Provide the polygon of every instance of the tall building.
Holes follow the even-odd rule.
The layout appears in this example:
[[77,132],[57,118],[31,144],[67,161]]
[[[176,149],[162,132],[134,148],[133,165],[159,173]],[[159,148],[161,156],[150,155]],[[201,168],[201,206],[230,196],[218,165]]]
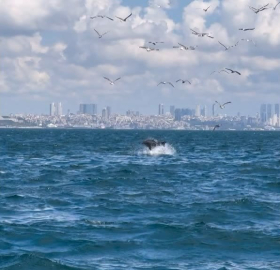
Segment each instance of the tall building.
[[175,114],[175,106],[173,105],[171,106],[170,107],[170,113],[174,118]]
[[164,115],[164,105],[163,104],[159,104],[159,108],[158,115]]
[[215,114],[215,102],[212,106],[212,115],[214,118]]
[[57,115],[60,116],[62,115],[62,104],[60,101],[57,105]]
[[204,106],[201,111],[201,115],[205,117],[207,116],[207,108],[208,107]]
[[177,108],[177,110],[176,108],[174,113],[175,115],[175,121],[180,121],[182,116],[182,110]]
[[79,113],[83,114],[96,115],[97,113],[97,105],[95,104],[80,104],[79,109]]
[[275,108],[274,112],[277,116],[279,119],[280,111],[280,104],[275,104]]
[[50,104],[50,115],[53,116],[61,116],[62,114],[62,104],[61,102],[57,103],[54,103],[54,102]]
[[272,117],[272,104],[267,104],[267,120],[271,119]]
[[107,113],[107,118],[109,119],[111,115],[111,107],[109,106],[106,107]]
[[197,105],[196,108],[195,115],[196,117],[200,117],[201,113],[200,109],[200,105]]
[[107,115],[107,110],[108,109],[104,108],[102,110],[102,119],[105,120],[108,118]]
[[51,103],[50,106],[50,116],[54,116],[55,114],[56,108],[55,103]]
[[266,110],[267,108],[266,104],[262,104],[261,106],[260,113],[260,118],[262,123],[265,123],[267,120],[267,110]]

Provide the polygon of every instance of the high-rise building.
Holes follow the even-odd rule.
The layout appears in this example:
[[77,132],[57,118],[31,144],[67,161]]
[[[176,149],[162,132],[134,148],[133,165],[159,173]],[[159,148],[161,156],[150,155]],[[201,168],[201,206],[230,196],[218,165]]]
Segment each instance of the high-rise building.
[[201,111],[201,115],[205,117],[207,116],[207,108],[208,107],[204,106]]
[[96,115],[97,113],[97,105],[95,104],[80,104],[80,106],[79,113],[83,114]]
[[109,119],[111,115],[111,107],[109,106],[106,107],[107,113],[107,118]]
[[214,118],[215,114],[215,102],[212,106],[212,115]]
[[275,108],[274,112],[277,116],[279,119],[280,113],[280,104],[275,104]]
[[170,107],[170,113],[174,118],[175,112],[175,106],[173,105],[171,106]]
[[55,114],[56,108],[55,103],[51,103],[50,106],[50,116],[54,116]]
[[196,117],[200,117],[201,113],[200,109],[200,105],[197,105],[196,108],[195,115]]
[[266,106],[267,108],[266,104],[262,104],[261,106],[260,113],[260,118],[262,123],[265,123],[267,120],[267,110]]
[[54,103],[54,102],[50,104],[50,115],[53,116],[61,116],[62,114],[62,104],[61,102],[57,103]]
[[62,104],[60,101],[57,105],[57,109],[56,107],[57,110],[56,111],[58,116],[61,116],[62,114]]
[[108,118],[107,115],[107,110],[108,109],[104,108],[102,110],[102,119],[105,120]]
[[271,119],[272,117],[272,104],[267,104],[267,120]]
[[164,115],[164,105],[163,104],[159,104],[159,110],[158,115]]
[[176,108],[174,114],[175,116],[175,121],[180,121],[182,116],[182,110],[177,108],[177,110]]

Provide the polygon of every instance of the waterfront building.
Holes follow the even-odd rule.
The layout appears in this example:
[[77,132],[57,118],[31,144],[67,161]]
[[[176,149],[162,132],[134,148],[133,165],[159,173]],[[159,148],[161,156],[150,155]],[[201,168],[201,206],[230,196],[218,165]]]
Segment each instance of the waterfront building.
[[79,113],[82,114],[97,115],[97,105],[95,104],[80,104],[79,109]]

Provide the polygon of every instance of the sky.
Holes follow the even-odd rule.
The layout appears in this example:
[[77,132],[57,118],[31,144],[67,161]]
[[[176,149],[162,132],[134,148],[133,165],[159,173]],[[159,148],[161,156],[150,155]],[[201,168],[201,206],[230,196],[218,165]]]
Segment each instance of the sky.
[[[239,112],[243,115],[256,115],[262,103],[280,103],[280,5],[274,10],[277,0],[213,0],[209,1],[167,0],[32,0],[0,0],[0,115],[7,115],[13,113],[48,114],[50,102],[62,102],[64,114],[69,111],[76,114],[80,103],[96,103],[99,114],[104,106],[111,106],[114,113],[124,113],[128,110],[139,111],[143,114],[157,114],[159,102],[164,104],[166,112],[172,104],[179,108],[194,108],[198,105],[207,106],[210,115],[211,106],[216,100],[220,102],[233,101],[223,112],[229,115],[235,115]],[[149,41],[165,42],[155,46],[160,50],[148,52],[138,46],[152,46]],[[196,50],[182,50],[174,48],[178,42],[187,46],[197,46]],[[242,75],[234,74],[220,73],[209,74],[227,68],[239,71]],[[190,28],[196,31],[210,33],[214,38],[194,36]],[[248,6],[258,8],[269,3],[270,8],[256,14]],[[131,12],[132,16],[124,23],[114,16],[127,17]],[[113,86],[102,77],[107,77],[112,80],[121,77]],[[104,18],[89,18],[96,15],[105,15],[111,17],[114,21]],[[188,79],[192,84],[175,83],[179,79]],[[175,87],[157,84],[162,81],[170,81]],[[231,47],[239,41],[238,46],[225,50],[219,42]],[[252,31],[240,31],[239,28],[256,28]],[[100,39],[94,29],[103,34],[109,32]],[[240,39],[252,39],[256,45],[252,43]],[[206,13],[202,10],[210,6]]]

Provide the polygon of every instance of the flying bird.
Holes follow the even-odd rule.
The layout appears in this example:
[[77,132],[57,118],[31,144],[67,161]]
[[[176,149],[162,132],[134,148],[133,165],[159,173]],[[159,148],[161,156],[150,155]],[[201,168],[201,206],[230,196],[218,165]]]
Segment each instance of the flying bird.
[[245,31],[251,31],[256,29],[254,28],[241,28],[238,30]]
[[221,104],[217,101],[215,101],[219,106],[221,109],[224,109],[226,104],[230,104],[232,102],[227,102],[223,104]]
[[249,6],[250,9],[256,14],[267,9],[269,9],[268,5],[270,4],[265,4],[267,5],[263,6],[260,8],[259,9]]
[[152,44],[156,46],[156,44],[163,43],[165,42],[153,42],[149,41],[148,43]]
[[200,33],[192,29],[189,29],[193,32],[191,33],[200,37],[202,37],[206,36],[213,39],[214,37],[209,34],[211,33]]
[[190,85],[192,83],[188,80],[184,80],[180,79],[176,81],[176,83],[180,81],[183,83],[181,84],[185,84],[187,81]]
[[113,81],[106,77],[102,77],[105,79],[109,81],[110,83],[110,85],[114,85],[116,81],[117,81],[122,78],[120,77],[118,78]]
[[241,75],[241,73],[237,71],[231,70],[233,69],[226,68],[224,69],[228,70],[232,73],[238,73],[236,74]]
[[228,50],[233,46],[226,46],[220,42],[218,41],[220,45],[221,45],[226,49],[224,50]]
[[240,39],[243,41],[251,42],[255,45],[253,46],[256,46],[256,43],[251,39]]
[[163,85],[167,84],[170,84],[174,89],[174,85],[170,82],[162,81],[164,82],[160,82],[157,86],[161,85],[159,84],[165,84]]
[[179,44],[178,42],[179,46],[173,46],[173,48],[179,48],[181,50],[188,50],[188,47],[180,43]]
[[273,9],[276,10],[277,7],[280,3],[279,1]]
[[[229,74],[229,72],[224,69],[220,70],[218,73],[224,72]],[[209,74],[211,75],[217,72],[218,71],[214,71]]]
[[89,18],[91,19],[100,18],[104,19],[102,18],[106,18],[112,21],[115,20],[107,16],[103,15],[96,15],[98,16],[93,16]]
[[148,52],[153,51],[159,51],[159,49],[152,48],[144,46],[140,46],[138,47],[144,49]]
[[216,129],[216,128],[220,128],[220,125],[218,124],[214,126],[213,131],[217,130]]
[[106,33],[101,34],[95,29],[94,29],[97,34],[98,34],[99,38],[102,38],[103,36],[109,32],[110,31],[104,32]]
[[202,10],[206,12],[207,12],[211,5],[205,9]]
[[125,18],[124,19],[120,17],[114,16],[124,22],[126,22],[127,19],[131,16],[132,16],[132,13]]

